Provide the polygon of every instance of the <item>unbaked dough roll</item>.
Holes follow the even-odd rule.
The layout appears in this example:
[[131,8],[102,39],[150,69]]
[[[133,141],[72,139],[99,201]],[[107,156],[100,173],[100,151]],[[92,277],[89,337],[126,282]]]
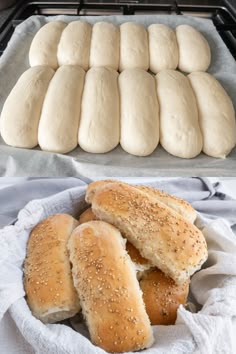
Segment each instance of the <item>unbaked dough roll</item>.
[[138,282],[136,278],[135,268],[125,249],[125,241],[118,230],[107,223],[100,221],[91,221],[77,227],[71,235],[68,245],[72,267],[72,273],[75,286],[79,296],[83,314],[86,319],[92,342],[108,352],[124,352],[135,351],[149,347],[153,342],[153,338],[152,329],[146,312]]
[[67,25],[66,23],[59,21],[52,21],[43,26],[36,34],[32,41],[29,53],[29,62],[31,67],[39,65],[46,65],[54,69],[58,69],[57,53],[57,49],[58,45],[62,32]]
[[236,127],[234,107],[230,98],[219,82],[210,74],[201,72],[198,72],[188,75],[197,100],[199,113],[199,117],[203,138],[203,152],[210,156],[215,157],[225,158],[235,146],[236,142]]
[[127,69],[120,74],[119,79],[119,83],[121,106],[121,137],[120,144],[125,151],[131,154],[139,156],[146,156],[152,153],[158,145],[159,139],[159,107],[156,94],[155,79],[148,73],[141,69]]
[[153,24],[148,27],[149,43],[150,68],[150,70],[155,74],[162,70],[169,69],[176,69],[178,65],[179,56],[178,47],[175,31],[169,27],[165,25],[161,24]]
[[59,65],[78,65],[82,67],[85,71],[88,70],[89,64],[89,59],[91,39],[92,26],[88,23],[84,21],[74,21],[69,23],[63,32],[58,46],[58,61]]
[[101,68],[93,67],[87,72],[85,82],[81,108],[81,118],[78,137],[79,144],[83,150],[93,153],[105,153],[115,148],[119,142],[120,131],[119,114],[119,104],[118,79],[118,73],[112,69],[99,67]]
[[145,27],[139,24],[131,22],[121,24],[120,29],[120,57],[119,70],[122,71],[128,68],[140,68],[148,71],[149,65],[149,59],[148,36],[147,31]]
[[58,69],[50,83],[44,102],[41,116],[39,124],[38,139],[40,147],[44,150],[60,153],[66,153],[76,148],[78,140],[77,138],[79,125],[81,100],[84,83],[85,71],[78,66],[63,66]]
[[0,119],[1,133],[3,139],[7,144],[15,147],[28,148],[32,148],[38,145],[38,126],[43,102],[49,83],[54,74],[54,70],[45,66],[37,66],[29,69],[23,73],[10,93],[4,104]]
[[177,40],[179,48],[179,62],[178,66],[181,71],[189,73],[196,71],[206,71],[210,65],[211,59],[211,53],[209,45],[207,41],[201,33],[191,26],[187,25],[181,25],[176,28],[176,32]]
[[202,138],[198,118],[198,112],[196,100],[188,78],[179,72],[172,70],[166,70],[156,74],[157,84],[157,90],[160,107],[160,140],[161,144],[166,151],[175,156],[183,158],[192,158],[198,155],[202,149]]
[[90,67],[97,66],[97,67],[101,66],[105,66],[115,69],[113,70],[118,70],[119,64],[119,55],[120,37],[119,28],[112,23],[104,22],[99,22],[94,25],[92,31],[91,43],[90,54]]

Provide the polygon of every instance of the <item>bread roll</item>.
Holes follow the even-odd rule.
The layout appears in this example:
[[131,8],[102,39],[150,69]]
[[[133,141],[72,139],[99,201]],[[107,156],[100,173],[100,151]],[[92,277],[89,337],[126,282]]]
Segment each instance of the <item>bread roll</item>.
[[43,105],[39,126],[38,137],[40,147],[44,150],[59,153],[67,153],[77,147],[78,139],[78,133],[80,114],[81,99],[84,83],[85,71],[78,66],[62,66],[57,71],[50,83]]
[[149,271],[143,273],[142,277],[140,281],[140,286],[143,293],[143,299],[145,304],[146,310],[152,325],[174,325],[176,320],[177,315],[177,311],[180,304],[185,304],[187,298],[189,287],[189,282],[188,280],[184,283],[178,286],[172,279],[168,277],[162,272],[156,268]]
[[[126,243],[126,249],[129,255],[135,266],[135,268],[137,272],[137,276],[139,279],[142,273],[142,272],[150,268],[152,266],[151,265],[148,260],[147,260],[141,256],[140,252],[128,241]],[[89,208],[81,214],[79,218],[79,224],[82,224],[89,221],[95,220],[99,220],[98,218],[93,212],[91,208]]]
[[201,33],[191,26],[187,25],[179,25],[176,29],[176,34],[179,50],[179,62],[178,66],[180,70],[184,72],[189,73],[196,71],[206,71],[210,65],[211,59],[211,53],[209,45],[207,41]]
[[79,223],[71,216],[64,214],[57,214],[49,217],[38,224],[31,232],[27,247],[27,254],[24,266],[24,285],[27,298],[27,302],[34,316],[46,323],[52,323],[60,321],[73,316],[80,310],[79,300],[75,289],[73,283],[67,247],[67,242],[73,230]]
[[31,67],[35,66],[42,65],[48,66],[54,69],[58,69],[57,51],[58,45],[62,32],[66,28],[67,24],[61,21],[52,21],[43,26],[36,34],[31,44],[29,52],[29,62]]
[[120,35],[119,28],[112,23],[104,22],[97,22],[93,27],[92,32],[90,54],[90,67],[96,66],[97,67],[101,66],[104,67],[109,67],[115,70],[118,70],[119,64]]
[[[151,187],[147,186],[138,185],[134,186],[134,187],[150,196],[155,198],[159,201],[170,207],[170,208],[174,210],[185,218],[192,223],[196,220],[197,214],[194,208],[189,203],[182,199],[164,192],[156,188]],[[91,204],[93,196],[96,190],[105,185],[111,183],[117,183],[117,180],[100,180],[90,183],[87,188],[86,197],[87,203]],[[124,183],[123,181],[118,183]],[[87,213],[91,213],[88,210]]]
[[166,275],[171,277],[175,282],[179,284],[185,281],[195,272],[200,268],[207,258],[207,246],[203,234],[193,225],[173,210],[168,207],[154,198],[140,191],[136,188],[119,182],[106,185],[96,190],[92,198],[92,210],[99,219],[107,222],[117,227],[125,238],[126,238],[139,250],[141,255],[148,260],[155,266],[162,270]]
[[149,43],[150,68],[150,70],[155,74],[161,71],[167,69],[176,69],[178,65],[179,55],[178,50],[178,46],[175,31],[169,27],[165,25],[161,24],[153,24],[148,27]]
[[78,65],[82,67],[86,72],[89,67],[89,59],[91,39],[92,26],[88,23],[83,21],[74,21],[69,23],[63,32],[58,46],[58,53],[57,53],[59,65]]
[[82,149],[91,153],[105,153],[113,149],[118,145],[120,133],[119,122],[119,95],[117,78],[118,80],[118,73],[112,69],[106,68],[99,68],[93,67],[87,72],[81,106],[81,118],[78,136],[78,142]]
[[202,137],[199,125],[197,105],[195,97],[188,78],[179,72],[172,70],[166,70],[156,74],[157,86],[157,91],[160,108],[160,140],[161,144],[166,151],[175,156],[183,158],[192,158],[198,155],[202,149]]
[[215,157],[225,158],[235,146],[236,142],[236,128],[234,107],[230,98],[219,82],[211,75],[207,73],[196,72],[189,75],[189,78],[197,100],[200,124],[203,137],[203,149],[204,153],[210,156]]
[[109,224],[99,221],[91,221],[77,227],[71,235],[68,245],[72,267],[73,280],[81,302],[82,310],[88,326],[92,342],[105,350],[109,352],[118,352],[135,351],[149,347],[153,342],[153,337],[150,323],[145,308],[133,265],[125,249],[125,242],[118,230]]
[[156,93],[155,80],[150,74],[141,69],[128,69],[120,74],[119,79],[121,118],[121,135],[120,144],[125,151],[131,154],[139,156],[146,156],[152,153],[158,145],[159,139],[159,107]]
[[139,68],[144,70],[148,70],[149,66],[149,57],[148,36],[147,31],[144,26],[137,23],[132,22],[123,23],[120,27],[120,56],[119,71],[122,71],[126,69],[133,68]]
[[0,122],[1,128],[1,135],[6,144],[22,148],[34,148],[38,143],[38,126],[43,102],[49,83],[54,74],[53,69],[43,66],[37,66],[29,69],[23,73],[10,93],[6,100],[2,110]]

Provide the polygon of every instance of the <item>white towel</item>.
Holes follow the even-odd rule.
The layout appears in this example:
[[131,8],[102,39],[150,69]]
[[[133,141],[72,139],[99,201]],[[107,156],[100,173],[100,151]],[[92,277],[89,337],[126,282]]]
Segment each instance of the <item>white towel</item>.
[[[236,352],[233,346],[233,318],[236,314],[236,240],[228,222],[222,219],[211,221],[198,215],[198,225],[204,225],[203,232],[207,240],[209,251],[209,257],[203,268],[191,278],[191,297],[199,309],[198,313],[191,313],[182,306],[179,308],[177,320],[175,326],[153,326],[155,342],[152,347],[144,351],[144,353],[171,354],[195,353],[210,354],[221,353],[232,354]],[[61,212],[66,212],[75,216],[85,208],[84,195],[86,188],[82,186],[67,190],[51,197],[30,202],[19,214],[17,223],[13,226],[8,226],[0,231],[0,322],[8,309],[19,330],[26,340],[33,348],[36,353],[45,354],[76,354],[95,354],[106,353],[101,349],[95,346],[82,334],[76,331],[66,324],[53,324],[45,325],[32,316],[24,297],[24,290],[22,280],[23,274],[22,270],[28,237],[31,230],[37,223],[49,215]],[[5,354],[2,350],[0,337],[0,352]]]

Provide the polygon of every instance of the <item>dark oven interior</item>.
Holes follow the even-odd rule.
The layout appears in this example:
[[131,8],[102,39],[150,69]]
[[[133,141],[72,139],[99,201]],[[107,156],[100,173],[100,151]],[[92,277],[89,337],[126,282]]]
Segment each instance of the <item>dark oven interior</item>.
[[235,59],[236,59],[236,0],[178,0],[174,1],[170,0],[128,0],[130,1],[122,0],[89,0],[67,1],[58,0],[56,1],[36,1],[22,0],[17,2],[15,6],[9,10],[6,18],[0,28],[0,55],[2,54],[16,26],[30,16],[35,15],[41,15],[50,16],[62,14],[69,15],[88,16],[111,15],[138,15],[161,14],[195,16],[212,20],[217,30]]

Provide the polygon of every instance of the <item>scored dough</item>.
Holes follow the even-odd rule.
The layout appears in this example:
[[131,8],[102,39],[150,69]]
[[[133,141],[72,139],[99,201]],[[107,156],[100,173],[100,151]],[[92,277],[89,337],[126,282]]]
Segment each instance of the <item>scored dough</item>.
[[144,26],[136,23],[129,22],[127,23],[123,23],[120,27],[120,59],[119,70],[122,71],[129,68],[140,68],[148,71],[149,65],[149,55],[148,40],[148,36],[147,31]]
[[44,150],[60,153],[66,153],[77,147],[77,138],[79,125],[80,113],[81,99],[84,83],[85,71],[78,66],[63,66],[58,69],[50,83],[44,102],[39,125],[38,138],[40,147]]
[[188,76],[194,91],[197,101],[199,113],[199,119],[203,137],[203,152],[210,156],[224,158],[234,147],[236,143],[236,128],[234,107],[230,98],[219,82],[210,74],[201,72],[195,72]]
[[198,155],[202,149],[202,137],[198,120],[198,113],[196,100],[188,78],[179,72],[172,70],[166,70],[156,74],[157,86],[157,91],[160,107],[160,142],[164,149],[172,155],[184,158],[192,158]]
[[63,32],[58,46],[58,61],[59,65],[78,65],[82,67],[86,71],[89,67],[89,59],[91,38],[92,26],[88,22],[82,21],[74,21],[69,23]]
[[15,147],[30,148],[37,146],[38,142],[38,126],[43,102],[49,83],[54,74],[54,70],[45,66],[37,66],[29,69],[23,73],[12,90],[4,104],[0,120],[1,126],[1,133],[2,137],[7,144]]
[[189,73],[196,71],[206,71],[210,65],[211,59],[211,53],[209,45],[207,41],[201,33],[191,26],[187,25],[181,25],[176,28],[176,32],[177,40],[179,48],[179,64],[178,66],[180,70],[184,72]]
[[31,67],[39,65],[45,65],[50,67],[54,69],[58,69],[57,53],[57,49],[58,45],[62,32],[67,25],[67,24],[61,21],[52,21],[43,26],[36,34],[31,44],[29,52],[29,62]]
[[119,106],[118,77],[118,73],[112,69],[99,67],[101,68],[93,67],[87,72],[85,82],[81,108],[81,118],[78,137],[79,144],[83,150],[93,153],[104,153],[113,149],[118,145],[120,133],[119,112]]
[[121,137],[120,144],[125,151],[131,154],[139,156],[146,156],[152,153],[158,145],[159,139],[159,107],[156,94],[155,79],[148,73],[141,69],[127,69],[120,74],[119,79],[119,83],[121,106]]
[[97,66],[105,66],[115,69],[113,70],[118,70],[119,64],[119,55],[120,35],[119,28],[111,23],[105,22],[97,22],[93,27],[92,32],[90,54],[90,67]]
[[175,69],[178,65],[179,54],[178,51],[178,45],[176,37],[175,31],[169,27],[165,25],[159,24],[153,24],[148,27],[149,43],[150,68],[150,70],[155,74],[162,70],[169,69]]

